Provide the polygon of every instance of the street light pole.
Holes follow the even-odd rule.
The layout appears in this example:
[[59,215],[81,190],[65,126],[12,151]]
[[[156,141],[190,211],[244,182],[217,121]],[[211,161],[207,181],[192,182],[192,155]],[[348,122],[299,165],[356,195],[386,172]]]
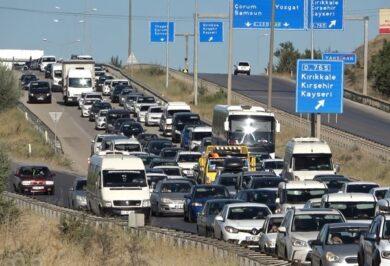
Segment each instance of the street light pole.
[[167,0],[167,27],[166,50],[166,75],[165,88],[168,89],[169,85],[169,49],[170,25],[170,0]]
[[194,101],[194,105],[197,106],[198,104],[198,39],[199,31],[198,26],[199,28],[198,21],[199,17],[198,10],[198,0],[195,0],[195,5],[194,24],[194,51],[193,68],[193,72],[194,78],[193,76],[194,83],[193,81]]
[[368,85],[368,27],[369,17],[367,16],[365,17],[364,18],[364,71],[363,90],[363,95],[367,95]]
[[227,104],[231,106],[231,101],[232,95],[231,97],[232,91],[232,74],[233,62],[232,64],[233,56],[233,0],[229,0],[229,28],[228,47],[228,72],[227,91]]
[[272,0],[271,19],[270,32],[269,53],[268,74],[268,89],[267,110],[271,112],[272,104],[272,97],[273,77],[273,64],[274,50],[275,20],[275,0]]
[[128,25],[129,29],[128,44],[128,59],[131,59],[132,47],[132,0],[129,0],[129,18]]

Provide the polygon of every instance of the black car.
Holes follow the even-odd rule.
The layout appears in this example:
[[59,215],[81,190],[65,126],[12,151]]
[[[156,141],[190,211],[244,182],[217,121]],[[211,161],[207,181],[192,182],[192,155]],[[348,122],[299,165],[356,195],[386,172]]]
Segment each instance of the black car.
[[151,154],[159,155],[162,149],[166,147],[172,147],[173,145],[171,141],[166,139],[156,139],[158,140],[153,140],[149,141],[147,145],[144,147],[144,151],[148,153],[153,153]]
[[30,82],[36,81],[39,79],[35,76],[37,75],[31,74],[26,74],[22,75],[21,80],[20,78],[21,82],[22,88],[27,90],[28,88],[28,84],[29,86]]
[[265,176],[261,177],[253,177],[248,186],[249,189],[268,188],[278,188],[279,184],[284,181],[281,177],[277,176]]
[[106,117],[107,117],[106,124],[107,122],[106,132],[109,133],[113,132],[114,130],[114,124],[117,119],[122,118],[131,118],[130,112],[127,111],[122,109],[112,109],[108,111]]
[[352,181],[346,177],[342,175],[338,175],[334,174],[335,175],[316,175],[313,179],[314,181],[318,181],[327,185],[328,189],[328,193],[338,193],[344,183],[347,183]]
[[118,103],[119,101],[119,96],[123,90],[131,90],[131,87],[130,87],[126,85],[117,85],[113,90],[110,97],[112,103]]
[[238,192],[235,198],[241,200],[245,202],[249,202],[266,204],[273,213],[275,212],[276,207],[276,203],[275,203],[277,196],[277,189],[267,188],[260,188],[258,189],[251,189],[243,190]]
[[151,140],[159,139],[158,138],[157,134],[147,133],[142,133],[137,136],[137,140],[140,142],[141,146],[144,146]]
[[102,101],[95,101],[90,110],[89,121],[91,122],[95,121],[96,116],[99,112],[101,110],[107,110],[112,109],[112,107],[110,103]]
[[136,156],[139,157],[143,162],[145,166],[145,167],[149,167],[150,162],[154,159],[157,158],[158,158],[158,156],[153,154],[140,154]]
[[132,122],[130,123],[125,123],[121,126],[120,131],[122,134],[130,138],[131,137],[136,137],[140,134],[144,132],[144,130],[141,124],[137,122]]
[[272,173],[273,172],[257,171],[245,171],[240,174],[239,185],[240,188],[245,189],[249,188],[249,185],[252,180],[253,179],[258,177],[260,178],[264,178],[268,177],[272,178],[276,177],[281,178]]
[[177,162],[174,160],[170,159],[166,159],[158,157],[156,158],[154,158],[149,164],[149,168],[153,168],[157,166],[177,166]]
[[161,158],[172,159],[174,159],[179,151],[183,151],[183,149],[182,148],[172,147],[166,147],[161,150],[160,154],[159,154]]
[[52,74],[52,66],[53,66],[52,64],[48,64],[45,68],[45,77],[46,79],[51,78]]
[[113,128],[111,133],[117,134],[121,133],[120,128],[121,130],[122,125],[127,124],[128,124],[136,121],[132,118],[118,118],[115,122],[113,126]]
[[52,99],[52,96],[49,83],[45,81],[35,81],[30,83],[29,87],[28,100],[29,103],[38,102],[42,102],[51,103]]
[[192,125],[201,125],[200,117],[199,114],[188,112],[180,112],[174,114],[172,120],[172,141],[176,143],[180,142],[182,130],[184,129],[185,125],[191,124]]

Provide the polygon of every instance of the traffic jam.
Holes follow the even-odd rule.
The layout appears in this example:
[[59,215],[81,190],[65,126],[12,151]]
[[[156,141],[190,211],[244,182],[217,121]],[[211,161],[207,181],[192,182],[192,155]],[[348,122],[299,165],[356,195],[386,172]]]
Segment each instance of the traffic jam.
[[[184,102],[167,102],[139,90],[127,79],[116,77],[107,70],[105,66],[96,64],[90,56],[74,56],[69,60],[58,60],[53,56],[45,56],[26,65],[20,79],[22,85],[29,97],[29,103],[51,102],[51,94],[55,91],[62,92],[64,104],[78,108],[86,123],[93,123],[97,133],[91,141],[88,176],[75,179],[68,194],[70,208],[88,211],[99,216],[127,216],[133,212],[144,214],[146,224],[154,217],[173,216],[183,217],[184,222],[196,225],[197,234],[244,246],[295,263],[317,265],[390,265],[390,189],[373,182],[359,181],[339,174],[340,168],[333,160],[332,151],[325,141],[311,137],[290,139],[286,144],[283,158],[276,157],[276,135],[282,130],[275,114],[259,106],[215,105],[211,125],[204,123],[199,114],[193,112],[190,105]],[[54,194],[54,175],[45,165],[21,166],[13,176],[12,185],[16,193],[30,194],[41,193]],[[47,80],[39,80],[41,71]]]

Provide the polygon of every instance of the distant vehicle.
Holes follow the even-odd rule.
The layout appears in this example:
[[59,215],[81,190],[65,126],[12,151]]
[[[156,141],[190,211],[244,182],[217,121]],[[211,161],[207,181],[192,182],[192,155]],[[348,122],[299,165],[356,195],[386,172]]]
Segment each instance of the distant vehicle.
[[28,75],[24,75],[21,79],[21,84],[23,89],[28,90],[29,88],[30,83],[38,80],[39,79],[35,76],[37,75],[31,74],[26,74]]
[[237,173],[223,173],[218,175],[213,183],[212,184],[225,186],[228,190],[232,198],[233,197],[236,195],[239,182],[239,177]]
[[390,187],[376,187],[378,188],[373,188],[369,191],[369,195],[370,194],[374,195],[377,201],[384,199],[388,191],[390,191]]
[[182,169],[183,175],[189,178],[193,178],[194,174],[194,168],[198,163],[200,156],[201,158],[201,153],[197,152],[179,151],[176,155],[175,160],[180,168]]
[[110,95],[110,99],[112,103],[119,103],[119,98],[122,92],[126,90],[130,93],[132,90],[129,86],[125,85],[116,85],[112,90]]
[[284,163],[283,159],[266,159],[262,161],[261,166],[265,171],[272,171],[278,176],[280,176],[282,172]]
[[140,123],[136,122],[129,122],[122,124],[122,125],[119,130],[119,133],[130,138],[137,138],[140,133],[141,135],[144,131],[144,129]]
[[320,198],[315,198],[308,200],[303,207],[303,209],[318,208],[322,207],[321,206],[321,203],[322,199]]
[[[262,186],[266,185],[271,188],[275,186],[276,183],[280,182],[280,178],[281,177],[277,177],[274,173],[270,172],[260,171],[242,171],[239,175],[239,184],[238,184],[240,189],[247,189],[251,187],[254,188],[258,186]],[[259,179],[252,187],[251,181],[255,178],[259,178]],[[272,178],[267,181],[264,179],[264,183],[260,180],[263,178]],[[275,179],[275,178],[279,178],[279,179]]]
[[275,255],[289,261],[294,261],[303,264],[310,264],[310,258],[311,248],[309,244],[312,241],[316,239],[318,234],[324,226],[324,225],[332,223],[344,223],[345,221],[344,217],[338,210],[326,209],[290,209],[286,214],[280,227],[279,226],[275,247]]
[[165,165],[161,165],[159,166],[155,166],[152,168],[157,169],[162,169],[164,173],[165,174],[166,174],[169,179],[174,179],[183,178],[182,172],[180,167],[179,166]]
[[152,214],[159,216],[168,214],[183,215],[184,196],[190,192],[192,185],[190,182],[181,180],[165,180],[158,183],[156,187],[151,196],[151,208]]
[[52,71],[53,67],[52,69],[53,64],[52,63],[48,63],[50,64],[47,64],[44,70],[45,74],[45,78],[47,79],[51,78],[52,74]]
[[215,217],[221,212],[226,204],[238,203],[242,202],[242,201],[234,199],[213,199],[206,201],[206,202],[202,210],[198,215],[197,222],[197,231],[198,235],[203,236],[209,237],[213,236],[214,227],[213,229],[214,221]]
[[164,107],[164,111],[162,116],[160,120],[160,126],[159,124],[160,129],[163,133],[163,135],[169,135],[171,134],[172,126],[172,120],[173,116],[175,113],[186,112],[191,112],[191,109],[189,105],[184,102],[168,102]]
[[148,142],[148,144],[144,147],[144,151],[150,153],[157,155],[159,155],[162,149],[166,147],[172,147],[173,145],[171,141],[170,140],[162,139],[155,139],[157,140],[152,140]]
[[245,246],[254,247],[258,247],[260,236],[260,232],[266,218],[271,212],[265,204],[253,203],[244,203],[234,203],[225,205],[221,213],[214,218],[214,237],[218,239]]
[[160,106],[150,106],[147,111],[145,117],[145,124],[146,126],[159,125],[161,117],[163,113],[163,108]]
[[172,122],[171,137],[172,135],[172,142],[176,143],[180,142],[181,138],[181,134],[183,129],[186,124],[199,125],[201,125],[200,117],[199,114],[189,112],[186,112],[182,113],[176,113],[173,115]]
[[127,215],[132,211],[139,213],[145,214],[145,222],[149,221],[150,213],[150,193],[145,174],[145,168],[142,160],[138,158],[119,155],[107,155],[105,156],[93,155],[90,160],[87,183],[87,203],[90,210],[95,214],[100,216],[109,213],[121,215]]
[[[149,165],[149,168],[153,168],[159,166],[178,166],[176,161],[172,159],[164,159],[160,157],[156,157],[152,159]],[[158,169],[162,171],[164,170],[160,169]]]
[[54,56],[42,56],[42,58],[40,60],[39,67],[41,72],[44,72],[45,71],[45,67],[49,64],[57,62],[56,61],[56,57]]
[[134,103],[139,97],[143,97],[143,94],[138,92],[135,92],[128,94],[124,103],[124,109],[130,111],[132,113],[134,113]]
[[102,101],[99,99],[85,99],[83,102],[81,109],[81,117],[88,117],[89,119],[90,114],[90,110],[95,102],[98,101]]
[[148,154],[150,153],[143,152],[142,154],[138,154],[137,157],[141,159],[146,167],[149,167],[150,164],[153,159],[158,158],[158,156],[153,154]]
[[330,174],[332,175],[316,175],[313,179],[314,181],[318,181],[323,183],[327,185],[328,189],[328,193],[335,193],[339,192],[342,187],[343,183],[347,183],[352,181],[346,177],[342,175]]
[[112,109],[112,107],[110,103],[103,101],[95,101],[91,108],[89,112],[90,112],[89,119],[90,122],[94,122],[96,119],[100,110],[105,110]]
[[317,175],[331,175],[336,173],[336,170],[332,162],[332,153],[328,144],[324,141],[320,140],[317,138],[295,138],[287,142],[284,158],[284,168],[281,175],[285,180],[307,180],[312,179]]
[[106,132],[109,133],[114,132],[115,128],[114,129],[114,124],[117,119],[124,118],[129,118],[131,117],[130,112],[127,111],[122,109],[112,109],[108,111],[106,117]]
[[62,79],[62,63],[56,63],[52,65],[52,74],[51,78],[53,79],[52,88],[53,91],[58,91],[62,92],[62,87],[60,83],[60,82]]
[[230,198],[229,192],[224,186],[208,185],[194,185],[191,190],[190,193],[185,196],[184,211],[184,221],[195,222],[197,221],[197,217],[199,212],[203,209],[203,207],[207,201],[211,199],[224,198]]
[[266,176],[266,175],[262,177],[258,176],[256,176],[252,178],[250,184],[249,182],[248,187],[249,189],[268,188],[273,188],[277,189],[280,183],[284,181],[281,177],[277,176],[271,176],[273,175]]
[[360,181],[353,181],[355,182],[351,182],[345,183],[343,184],[340,190],[343,193],[369,193],[371,189],[379,187],[379,185],[378,184],[374,182]]
[[73,209],[87,209],[86,193],[87,179],[85,178],[81,178],[81,177],[75,179],[72,185],[73,186],[69,188],[69,193],[68,197],[69,207]]
[[102,94],[105,96],[109,96],[110,94],[111,88],[110,90],[111,81],[113,80],[109,79],[111,80],[105,80],[102,86]]
[[137,138],[140,143],[143,147],[151,140],[153,140],[158,139],[158,138],[157,134],[147,133],[142,133],[138,135]]
[[[368,224],[348,223],[338,223],[325,225],[319,233],[317,239],[311,242],[312,253],[311,254],[311,265],[335,265],[339,264],[348,265],[358,265],[358,259],[357,255],[359,250],[359,243],[361,236],[368,232]],[[376,265],[375,263],[370,265]]]
[[251,73],[251,67],[249,63],[247,62],[238,62],[237,65],[234,65],[234,75],[243,74],[245,74],[249,76]]
[[203,126],[195,125],[188,129],[188,135],[182,136],[182,147],[193,151],[198,150],[200,149],[201,143],[204,138],[207,138],[212,137],[212,128],[207,126]]
[[91,156],[96,153],[97,153],[101,150],[101,146],[102,142],[105,137],[112,137],[116,135],[110,134],[97,134],[91,141]]
[[126,117],[124,118],[120,118],[116,119],[111,130],[111,133],[117,134],[121,134],[121,127],[125,124],[129,124],[135,122],[133,118],[130,118]]
[[141,105],[150,105],[148,106],[154,105],[158,105],[158,104],[154,96],[149,96],[144,95],[137,97],[133,102],[131,108],[130,108],[133,114],[134,113],[136,116],[139,111],[141,107]]
[[40,102],[51,103],[52,101],[52,94],[50,89],[50,85],[48,82],[44,81],[32,81],[34,82],[30,82],[29,86],[28,99],[28,103],[35,103]]
[[173,147],[163,147],[165,148],[161,149],[160,154],[159,154],[161,158],[166,159],[170,159],[175,160],[176,157],[179,151],[183,151],[181,150],[183,149],[175,147],[171,146]]
[[108,95],[112,95],[111,94],[115,87],[119,85],[127,87],[130,87],[130,83],[129,80],[125,79],[111,79],[110,82],[109,86],[109,90]]
[[55,174],[51,172],[47,166],[33,165],[29,166],[20,166],[13,176],[11,181],[14,191],[19,193],[26,194],[31,194],[42,193],[50,195],[54,195],[55,187],[54,180]]
[[127,89],[124,89],[120,92],[118,96],[119,100],[118,99],[119,106],[124,106],[125,102],[126,102],[127,96],[135,92],[135,91],[132,87],[128,86],[128,87],[125,88]]
[[[163,173],[164,172],[160,169],[156,169],[158,170],[161,170],[161,172],[155,171],[157,172],[148,172],[148,170],[147,168],[146,176],[148,184],[151,194],[152,195],[158,183],[163,180],[167,179],[167,175]],[[153,170],[157,170],[155,169],[150,169]],[[153,215],[153,210],[152,213]],[[153,208],[152,206],[151,208]]]
[[276,133],[280,132],[280,124],[276,119],[274,113],[268,112],[263,107],[253,106],[242,106],[216,105],[214,108],[213,115],[212,130],[213,138],[222,142],[226,142],[230,145],[246,145],[251,153],[260,153],[258,152],[269,154],[271,158],[275,158],[275,145]]
[[141,152],[142,150],[140,143],[134,138],[121,138],[123,139],[116,138],[118,139],[114,139],[106,141],[102,141],[101,150],[102,151],[106,151],[123,152],[127,152],[131,153],[136,152]]
[[95,117],[95,129],[98,130],[105,130],[106,128],[106,117],[108,113],[109,109],[104,109],[99,111]]
[[95,92],[92,92],[88,93],[82,93],[79,99],[78,100],[78,104],[80,109],[81,109],[83,104],[84,104],[84,101],[89,100],[94,100],[98,99],[99,100],[103,100],[102,97],[101,93]]
[[261,203],[267,205],[268,208],[274,213],[276,209],[276,205],[275,203],[277,196],[277,189],[269,188],[259,188],[257,189],[250,189],[242,190],[238,192],[235,198],[243,201],[244,202]]
[[260,232],[260,236],[259,245],[260,251],[265,253],[268,254],[274,254],[275,250],[276,236],[277,238],[278,229],[283,221],[284,215],[280,214],[270,214],[272,215],[268,215],[264,223]]

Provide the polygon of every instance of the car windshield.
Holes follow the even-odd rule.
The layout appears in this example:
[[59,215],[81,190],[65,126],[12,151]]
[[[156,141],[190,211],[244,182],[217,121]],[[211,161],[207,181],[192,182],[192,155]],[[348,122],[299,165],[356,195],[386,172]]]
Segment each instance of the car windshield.
[[265,233],[278,233],[278,229],[280,226],[283,220],[283,217],[273,217],[275,218],[270,218],[268,224],[267,228],[267,232]]
[[198,198],[196,199],[203,198],[223,198],[228,197],[228,194],[225,188],[221,187],[207,186],[208,187],[203,186],[205,187],[200,187],[196,188],[194,195],[194,198]]
[[180,182],[182,183],[165,183],[162,185],[161,192],[164,193],[189,193],[191,188],[191,185],[188,183]]
[[248,193],[248,196],[247,201],[250,202],[260,203],[267,204],[271,204],[275,202],[277,196],[276,195],[276,190],[274,191],[269,190],[264,190],[262,191],[253,191]]
[[332,223],[340,223],[344,222],[342,216],[334,214],[298,214],[300,215],[295,215],[291,228],[292,233],[293,232],[311,232],[320,231],[325,224]]
[[60,70],[54,70],[54,77],[58,78],[62,78],[62,71]]
[[260,188],[277,188],[280,182],[284,181],[283,180],[278,178],[269,178],[263,177],[265,178],[257,178],[253,179],[252,183],[251,188],[255,189]]
[[50,87],[49,83],[45,82],[34,82],[30,83],[30,89],[38,89],[36,88],[45,89],[49,89]]
[[149,111],[147,110],[151,107],[147,105],[143,105],[140,107],[140,111],[144,112]]
[[50,89],[51,88],[47,87],[43,86],[45,87],[36,87],[30,88],[30,93],[50,93]]
[[260,144],[258,145],[270,144],[274,144],[274,126],[275,122],[273,117],[244,116],[242,115],[232,115],[234,116],[229,116],[230,128],[229,136],[228,137],[229,141],[238,144],[246,144],[253,145]]
[[130,118],[130,113],[109,113],[107,116],[108,123],[113,123],[116,119],[123,118]]
[[102,110],[98,113],[100,114],[98,115],[102,117],[107,115],[108,111],[109,110]]
[[152,108],[150,109],[150,113],[162,113],[163,112],[162,108],[158,107],[159,108]]
[[190,112],[190,110],[169,110],[167,114],[168,114],[168,117],[172,117],[175,113],[184,112]]
[[270,214],[271,214],[268,208],[261,207],[255,206],[244,206],[242,207],[233,207],[229,208],[229,211],[227,219],[234,220],[257,220],[264,219]]
[[286,202],[292,204],[303,204],[307,202],[309,200],[315,198],[320,198],[327,192],[326,189],[289,189],[287,190],[286,191]]
[[40,178],[45,178],[49,177],[50,172],[48,168],[46,167],[24,167],[20,169],[19,174],[21,177]]
[[267,169],[283,169],[283,161],[269,161],[264,163],[264,168]]
[[137,100],[138,103],[155,103],[155,98],[153,97],[139,97]]
[[181,176],[180,168],[162,168],[162,169],[167,176]]
[[332,180],[328,180],[320,181],[323,183],[327,185],[328,189],[332,189],[337,190],[341,189],[344,183],[348,183],[349,181],[350,180],[339,179],[336,179]]
[[69,78],[69,87],[76,88],[88,88],[92,87],[92,82],[91,78]]
[[163,150],[161,156],[161,157],[166,158],[171,158],[175,157],[178,151],[173,149],[166,149],[168,150]]
[[155,188],[158,182],[165,179],[167,177],[163,175],[152,175],[148,174],[147,177],[148,186],[152,189],[156,189]]
[[100,102],[98,106],[99,106],[100,109],[111,109],[111,104],[106,102]]
[[374,184],[353,184],[349,185],[348,183],[347,188],[347,193],[369,193],[369,192],[372,188],[379,187],[378,185]]
[[215,172],[219,169],[217,168],[222,168],[223,166],[224,161],[223,159],[219,159],[215,160],[211,159],[208,162],[208,172]]
[[120,151],[134,152],[138,152],[141,151],[141,148],[139,144],[115,144],[115,150]]
[[44,57],[46,58],[42,58],[42,62],[55,62],[56,59],[53,57]]
[[76,191],[85,191],[86,189],[87,181],[85,180],[79,180],[81,181],[77,181],[76,187]]
[[199,115],[181,115],[176,118],[176,123],[177,125],[182,127],[183,129],[186,124],[198,124],[200,121]]
[[181,154],[180,156],[179,154],[178,162],[198,162],[198,161],[201,156],[200,154]]
[[339,210],[344,216],[346,219],[355,220],[370,220],[374,218],[375,214],[375,209],[376,205],[375,202],[326,202],[325,205],[326,208],[330,208]]
[[328,232],[328,234],[326,238],[326,244],[329,245],[343,245],[354,244],[358,245],[360,241],[360,237],[363,233],[367,232],[367,227],[344,227],[342,228],[330,228]]
[[221,176],[219,180],[219,184],[228,187],[233,187],[237,186],[238,182],[238,176],[234,175],[230,175],[232,176]]
[[100,99],[101,101],[102,97],[103,96],[96,94],[92,94],[88,95],[88,94],[84,97],[87,99]]
[[240,61],[239,66],[249,66],[249,63],[245,62],[241,62]]
[[103,170],[103,186],[106,187],[146,187],[147,185],[145,176],[145,172],[141,170],[122,170],[124,171],[116,170]]
[[210,137],[212,136],[212,132],[193,132],[192,135],[192,140],[197,140],[199,141],[203,139],[203,138]]
[[294,170],[297,171],[318,171],[329,170],[329,171],[333,170],[332,159],[332,155],[330,154],[294,154]]
[[212,202],[208,203],[208,212],[207,214],[216,216],[217,215],[221,212],[225,205],[228,204],[233,203],[238,201],[218,201],[216,202]]
[[151,141],[151,147],[152,145],[153,149],[159,149],[161,150],[163,148],[172,146],[172,143],[169,141],[157,141],[152,143]]
[[375,196],[377,199],[378,200],[384,199],[386,194],[388,190],[389,189],[379,189],[381,190],[376,190],[375,192]]

